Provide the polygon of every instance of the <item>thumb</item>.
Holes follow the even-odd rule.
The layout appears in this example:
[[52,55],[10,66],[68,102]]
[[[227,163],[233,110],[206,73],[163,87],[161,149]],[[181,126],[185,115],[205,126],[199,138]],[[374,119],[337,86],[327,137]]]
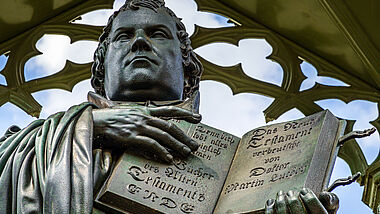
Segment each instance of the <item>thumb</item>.
[[319,198],[320,201],[328,212],[330,214],[336,214],[339,207],[339,199],[337,195],[336,194],[324,191],[320,193]]

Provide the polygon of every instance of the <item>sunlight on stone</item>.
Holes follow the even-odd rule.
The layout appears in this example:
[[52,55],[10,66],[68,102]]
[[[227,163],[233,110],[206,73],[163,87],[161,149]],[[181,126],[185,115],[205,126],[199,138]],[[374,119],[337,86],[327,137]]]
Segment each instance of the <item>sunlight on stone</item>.
[[349,86],[349,85],[337,79],[329,77],[322,76],[318,76],[318,72],[315,67],[311,64],[305,61],[301,64],[301,67],[302,71],[307,78],[302,83],[299,91],[303,91],[312,88],[315,84],[316,82],[320,84],[332,86]]
[[[340,100],[334,99],[330,99],[326,100],[318,101],[316,103],[325,109],[328,109],[336,116],[344,119],[357,120],[353,128],[355,130],[362,130],[367,129],[373,127],[369,122],[375,120],[378,116],[377,104],[372,102],[361,100],[356,100],[351,102],[347,104]],[[379,144],[380,140],[378,132],[376,132],[369,137],[357,140],[359,145],[362,149],[369,164],[370,163],[375,160],[379,152],[380,146]]]

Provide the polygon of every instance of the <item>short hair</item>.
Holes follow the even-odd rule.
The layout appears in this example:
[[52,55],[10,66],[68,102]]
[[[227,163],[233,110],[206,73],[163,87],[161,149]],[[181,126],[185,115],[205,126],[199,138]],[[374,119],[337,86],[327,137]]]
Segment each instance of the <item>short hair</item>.
[[112,27],[113,21],[120,12],[128,10],[137,10],[141,7],[149,8],[156,12],[159,8],[163,9],[166,13],[172,17],[176,24],[177,30],[177,36],[180,42],[180,47],[183,59],[182,64],[183,64],[184,74],[189,80],[185,82],[183,94],[183,98],[189,98],[195,92],[199,90],[199,82],[203,71],[203,67],[193,50],[190,39],[185,27],[180,18],[177,17],[173,11],[165,6],[164,0],[126,0],[125,4],[117,11],[112,14],[99,39],[99,44],[94,54],[94,61],[91,70],[92,71],[91,84],[97,94],[106,97],[104,86],[105,73],[104,62],[105,57],[110,41],[109,35]]

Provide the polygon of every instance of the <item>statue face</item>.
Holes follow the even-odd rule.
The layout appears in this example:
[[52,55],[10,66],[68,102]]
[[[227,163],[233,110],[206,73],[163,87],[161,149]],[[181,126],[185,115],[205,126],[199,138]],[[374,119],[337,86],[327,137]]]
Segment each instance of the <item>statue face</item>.
[[177,30],[175,22],[167,13],[160,9],[156,12],[150,9],[142,7],[137,10],[129,10],[121,12],[114,20],[109,37],[110,37],[110,44],[107,51],[104,64],[105,68],[105,80],[104,84],[107,97],[111,100],[126,101],[169,100],[176,100],[182,98],[184,82],[184,76],[180,46],[180,42],[176,34]]

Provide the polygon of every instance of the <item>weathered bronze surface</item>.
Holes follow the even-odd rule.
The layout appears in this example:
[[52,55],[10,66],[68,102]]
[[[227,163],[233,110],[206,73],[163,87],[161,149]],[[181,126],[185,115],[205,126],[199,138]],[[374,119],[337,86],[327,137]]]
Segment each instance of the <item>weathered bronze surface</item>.
[[[183,121],[171,121],[180,127],[188,135],[201,144],[200,148],[186,160],[175,158],[174,162],[170,164],[145,159],[135,154],[125,153],[97,198],[97,207],[104,208],[117,213],[206,213],[263,213],[265,203],[268,198],[275,198],[278,190],[287,190],[297,199],[301,189],[305,187],[311,188],[302,191],[307,195],[317,198],[312,192],[321,193],[327,186],[333,163],[337,155],[337,146],[338,140],[345,128],[345,121],[339,122],[328,110],[302,119],[263,127],[251,131],[244,135],[242,140],[219,130],[214,129],[203,124],[194,125]],[[327,197],[332,211],[336,212],[337,198],[324,192],[319,197]],[[314,207],[318,212],[323,211],[322,207]],[[304,204],[309,208],[316,205],[311,204]],[[254,198],[251,203],[240,203],[244,201],[250,201]],[[298,207],[289,206],[290,210]]]
[[[125,151],[135,151],[171,164],[178,157],[190,161],[197,156],[186,159],[191,153],[196,151],[199,145],[175,125],[165,119],[174,118],[192,123],[198,123],[202,117],[194,111],[185,110],[169,104],[153,108],[148,104],[154,101],[169,101],[184,100],[191,97],[197,91],[202,67],[192,50],[188,36],[182,23],[164,4],[163,0],[127,0],[125,5],[109,19],[109,22],[102,35],[94,57],[92,84],[98,94],[113,101],[134,101],[145,102],[146,105],[133,104],[120,108],[97,106],[87,103],[72,107],[66,112],[57,113],[44,120],[37,120],[24,129],[1,139],[0,148],[0,211],[6,213],[92,213],[94,195],[105,183],[116,163]],[[256,199],[238,202],[241,203],[253,203]],[[124,154],[123,158],[133,158]],[[311,203],[318,199],[314,196]],[[316,209],[323,209],[321,204]],[[306,209],[301,212],[307,213]]]
[[104,67],[106,71],[104,82],[106,94],[109,99],[114,100],[142,101],[151,100],[177,100],[182,98],[184,77],[181,52],[179,48],[180,42],[176,34],[176,24],[172,17],[169,16],[161,10],[153,13],[151,9],[141,8],[135,11],[131,10],[122,12],[114,19],[109,37],[110,42],[105,57]]
[[[230,164],[234,155],[240,139],[229,134],[202,124],[192,124],[182,121],[172,121],[193,139],[200,143],[200,148],[192,155],[187,160],[176,156],[171,164],[164,163],[152,160],[148,160],[136,155],[125,153],[117,165],[108,182],[104,189],[99,195],[98,201],[116,209],[136,213],[148,213],[152,212],[173,213],[212,213],[222,187],[228,172]],[[120,201],[116,205],[114,201]]]
[[[266,201],[270,198],[275,198],[278,191],[288,191],[299,192],[304,186],[318,194],[326,188],[331,170],[328,166],[330,162],[334,162],[337,154],[337,140],[345,126],[340,125],[338,120],[329,111],[324,111],[296,121],[286,122],[263,127],[250,131],[243,136],[238,148],[228,176],[216,208],[215,213],[244,213],[263,210]],[[244,201],[255,198],[250,204],[246,203],[240,204],[239,201]]]

